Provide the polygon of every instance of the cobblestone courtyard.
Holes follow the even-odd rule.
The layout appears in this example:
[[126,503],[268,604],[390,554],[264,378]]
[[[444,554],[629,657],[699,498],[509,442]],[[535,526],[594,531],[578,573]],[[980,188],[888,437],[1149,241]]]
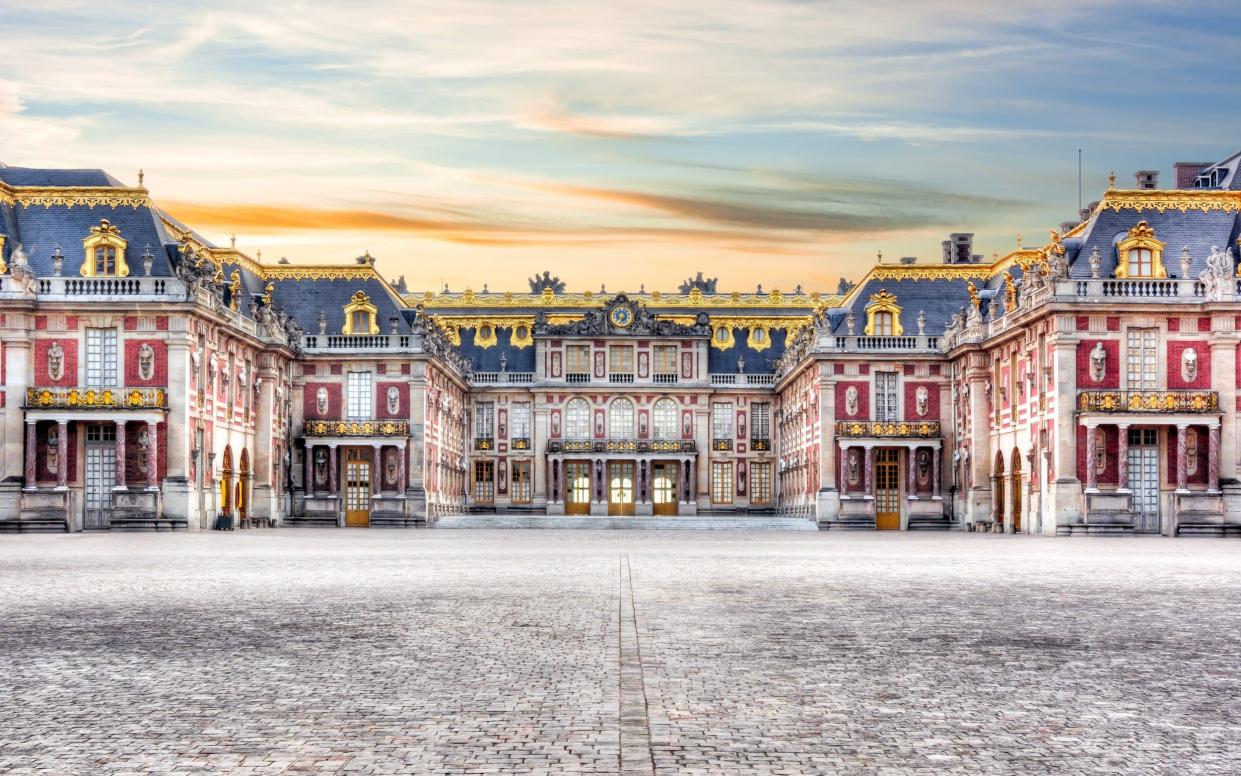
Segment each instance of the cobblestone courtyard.
[[270,773],[983,774],[1221,774],[1241,772],[1241,543],[1228,540],[1065,540],[989,535],[527,531],[361,531],[289,530],[193,534],[0,537],[0,773]]

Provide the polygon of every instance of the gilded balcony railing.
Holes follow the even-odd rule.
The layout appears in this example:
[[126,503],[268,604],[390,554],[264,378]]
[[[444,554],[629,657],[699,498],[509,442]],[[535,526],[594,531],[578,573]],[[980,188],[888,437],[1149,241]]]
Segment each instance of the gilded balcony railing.
[[167,405],[166,389],[160,388],[136,388],[32,387],[27,389],[26,407],[30,408],[107,409],[164,409]]
[[303,436],[308,437],[405,437],[409,435],[409,423],[404,420],[384,420],[362,421],[338,420],[307,420],[304,426]]
[[911,438],[939,438],[941,434],[941,425],[939,421],[838,421],[836,425],[836,436],[840,437]]
[[1218,392],[1211,391],[1118,391],[1081,391],[1078,398],[1078,409],[1083,412],[1118,413],[1209,413],[1219,412]]
[[547,453],[563,453],[695,453],[696,447],[694,440],[656,440],[610,439],[597,440],[586,439],[582,440],[548,440]]

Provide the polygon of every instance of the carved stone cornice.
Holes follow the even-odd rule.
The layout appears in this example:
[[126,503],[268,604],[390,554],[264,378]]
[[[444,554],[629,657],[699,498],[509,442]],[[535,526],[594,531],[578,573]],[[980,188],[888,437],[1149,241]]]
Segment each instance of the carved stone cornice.
[[1118,212],[1123,209],[1136,211],[1153,210],[1162,213],[1169,210],[1175,210],[1183,213],[1193,210],[1205,213],[1214,210],[1229,212],[1241,212],[1241,192],[1208,189],[1200,190],[1109,190],[1100,204],[1100,209],[1110,209]]
[[534,334],[542,336],[656,336],[711,337],[710,317],[704,312],[698,313],[693,324],[685,324],[657,317],[647,309],[646,305],[623,294],[618,294],[605,302],[602,307],[585,313],[579,321],[554,324],[550,322],[548,314],[540,309],[535,315]]
[[92,208],[98,206],[122,207],[126,206],[136,208],[151,204],[147,189],[140,187],[66,187],[10,186],[0,182],[0,202],[11,205],[20,205],[24,207],[41,206],[48,208],[55,206]]

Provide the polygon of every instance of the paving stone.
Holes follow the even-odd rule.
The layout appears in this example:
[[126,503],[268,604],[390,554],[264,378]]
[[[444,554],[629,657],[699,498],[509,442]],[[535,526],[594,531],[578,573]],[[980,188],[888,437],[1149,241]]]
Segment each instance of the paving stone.
[[1236,656],[1241,607],[1241,545],[1231,540],[1110,539],[1077,541],[1003,535],[537,531],[325,531],[291,530],[220,533],[0,537],[0,772],[74,774],[884,774],[1233,774],[1241,772],[1241,671]]

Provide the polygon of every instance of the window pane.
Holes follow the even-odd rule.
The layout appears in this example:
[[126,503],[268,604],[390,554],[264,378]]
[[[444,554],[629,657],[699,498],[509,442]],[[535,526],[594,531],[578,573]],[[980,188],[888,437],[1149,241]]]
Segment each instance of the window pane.
[[494,403],[490,402],[481,402],[476,405],[475,414],[475,439],[492,439],[494,434]]
[[347,372],[346,394],[347,404],[346,408],[348,420],[369,420],[372,416],[373,397],[372,388],[372,376],[370,372]]
[[732,461],[717,461],[712,463],[711,495],[713,503],[732,503]]
[[677,346],[670,346],[660,345],[654,347],[654,374],[676,374],[677,370]]
[[751,438],[758,439],[768,439],[770,436],[770,403],[755,403],[751,405]]
[[531,423],[531,407],[529,402],[519,402],[512,405],[510,426],[511,424],[510,435],[514,438],[529,438],[531,435],[530,431]]
[[565,428],[565,438],[570,439],[587,439],[591,437],[590,420],[590,408],[585,399],[575,398],[570,401],[566,407]]
[[590,362],[590,346],[570,345],[566,351],[566,373],[588,373],[591,371]]
[[609,413],[609,437],[624,439],[633,437],[634,415],[633,403],[627,399],[618,399],[612,403]]
[[721,403],[717,402],[712,404],[712,429],[713,439],[732,439],[733,430],[732,420],[733,418],[732,403]]
[[653,413],[654,439],[659,440],[672,440],[678,437],[678,413],[676,404],[673,400],[664,398],[657,401],[654,406]]

